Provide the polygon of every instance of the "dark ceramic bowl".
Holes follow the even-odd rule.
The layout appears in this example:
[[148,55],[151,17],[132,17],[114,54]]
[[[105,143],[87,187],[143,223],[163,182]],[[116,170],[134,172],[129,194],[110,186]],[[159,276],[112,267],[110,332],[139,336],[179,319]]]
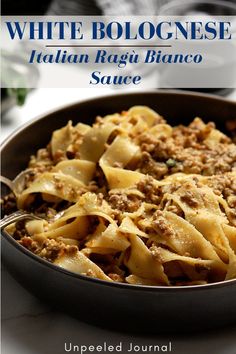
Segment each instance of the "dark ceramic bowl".
[[[52,304],[86,321],[103,326],[127,330],[151,332],[170,331],[199,330],[232,324],[236,321],[236,280],[232,280],[208,285],[182,287],[140,286],[106,282],[75,274],[60,268],[36,256],[21,246],[12,238],[2,232],[2,257],[11,274],[27,289],[48,303]],[[206,95],[163,90],[140,93],[127,93],[98,98],[71,105],[53,112],[44,115],[30,122],[9,137],[3,144],[1,148],[2,158],[2,175],[12,178],[25,168],[30,157],[38,148],[43,147],[47,144],[53,131],[62,126],[71,118],[74,123],[81,122],[91,123],[97,115],[103,115],[124,110],[134,105],[148,105],[166,118],[170,124],[188,123],[196,116],[200,116],[206,121],[213,120],[220,129],[225,130],[226,119],[236,119],[236,103]]]

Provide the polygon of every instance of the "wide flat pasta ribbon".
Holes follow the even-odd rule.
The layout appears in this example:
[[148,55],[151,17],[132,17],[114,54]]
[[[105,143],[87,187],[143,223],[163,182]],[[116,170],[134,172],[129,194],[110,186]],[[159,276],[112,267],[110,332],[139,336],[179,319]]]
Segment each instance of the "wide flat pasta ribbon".
[[146,246],[140,238],[134,234],[129,234],[129,238],[131,246],[129,253],[125,259],[124,263],[129,268],[130,273],[141,277],[147,279],[151,279],[158,282],[160,284],[164,285],[168,285],[169,283],[168,279],[164,272],[163,267],[159,262],[155,260],[150,250]]
[[103,280],[110,281],[112,281],[110,277],[109,277],[102,271],[100,267],[99,267],[82,253],[83,252],[78,251],[75,255],[65,255],[54,261],[54,264],[69,271],[79,274],[85,275]]
[[72,176],[57,172],[45,172],[39,176],[36,180],[32,182],[30,186],[21,193],[18,198],[17,203],[19,209],[23,209],[27,207],[28,199],[33,193],[42,193],[57,197],[63,200],[66,200],[71,202],[75,202],[78,200],[81,187],[84,187],[84,184],[80,181]]

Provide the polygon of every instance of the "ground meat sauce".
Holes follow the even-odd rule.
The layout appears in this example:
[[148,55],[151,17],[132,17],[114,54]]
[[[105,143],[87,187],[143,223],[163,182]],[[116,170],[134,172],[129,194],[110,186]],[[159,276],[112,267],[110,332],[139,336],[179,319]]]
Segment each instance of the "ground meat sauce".
[[74,245],[65,245],[65,243],[56,241],[57,240],[51,239],[47,239],[40,242],[34,240],[33,241],[31,237],[27,236],[23,236],[20,240],[19,243],[37,255],[51,262],[67,253],[71,255],[75,254],[78,249],[78,247]]
[[[112,216],[118,225],[121,220],[120,216],[124,213],[133,213],[137,211],[143,202],[152,204],[156,206],[152,211],[152,223],[147,227],[142,229],[167,238],[174,237],[175,231],[162,214],[164,209],[184,218],[183,210],[174,202],[170,203],[162,202],[164,194],[170,194],[181,188],[182,183],[176,183],[160,186],[156,182],[175,173],[196,174],[209,177],[208,184],[217,196],[221,196],[227,201],[232,218],[236,219],[236,182],[232,176],[225,174],[236,170],[236,146],[233,140],[222,134],[218,142],[211,143],[209,137],[215,129],[214,123],[205,124],[197,117],[189,126],[180,125],[173,128],[171,135],[167,137],[163,134],[156,136],[149,131],[141,132],[135,137],[131,137],[140,148],[140,153],[126,168],[140,172],[146,176],[135,185],[136,193],[131,192],[127,193],[116,190],[109,190],[107,182],[102,169],[97,165],[93,180],[86,186],[77,191],[71,189],[72,194],[81,195],[88,191],[96,193],[101,205],[104,200],[108,203],[114,212]],[[26,230],[24,221],[16,223],[13,238],[23,246],[37,255],[51,262],[65,254],[75,254],[85,244],[72,245],[53,239],[32,239]],[[79,158],[79,147],[82,141],[82,136],[75,134],[72,142],[65,152],[60,150],[56,151],[53,158],[50,144],[45,148],[38,150],[37,155],[30,158],[29,171],[25,179],[25,187],[29,186],[39,175],[52,169],[57,163],[66,159],[74,159]],[[127,275],[127,268],[119,265],[120,254],[110,255],[92,254],[90,259],[96,262],[99,266],[113,281],[124,282]],[[58,201],[43,200],[42,195],[35,195],[29,210],[42,217],[50,219],[61,210],[69,207],[70,203],[62,200]],[[15,196],[11,192],[1,200],[3,214],[10,214],[17,209]],[[180,197],[181,201],[194,209],[198,207],[198,202],[189,188]],[[153,256],[159,259],[160,255],[157,247],[152,244],[152,239],[142,238],[143,242],[149,246]],[[116,129],[110,136],[105,146],[105,150],[117,136]],[[90,232],[94,230],[98,223],[96,217],[90,219]],[[231,132],[235,135],[235,121],[230,121],[227,126]],[[55,178],[55,187],[59,190],[63,188],[63,183]],[[194,176],[193,180],[197,187],[202,187],[201,180]],[[165,120],[161,116],[156,119],[156,124],[164,124]],[[98,117],[96,121],[97,126],[104,124],[102,118]],[[175,268],[177,274],[180,266],[176,261]],[[122,168],[118,162],[114,167]],[[168,265],[164,265],[167,273],[168,273]],[[129,123],[135,124],[135,119]],[[172,273],[174,267],[170,267]],[[175,285],[182,283],[177,281]],[[130,252],[128,248],[126,255]]]
[[[162,136],[156,137],[146,132],[140,135],[138,139],[138,143],[141,147],[142,155],[139,165],[140,171],[145,174],[149,174],[155,178],[160,179],[173,173],[180,172],[191,174],[199,174],[208,176],[220,174],[231,171],[236,167],[236,146],[231,139],[222,134],[221,141],[217,144],[210,144],[206,139],[215,127],[214,123],[203,124],[201,120],[197,118],[187,127],[183,126],[174,127],[172,136],[167,138]],[[173,164],[171,167],[167,162],[173,160]]]

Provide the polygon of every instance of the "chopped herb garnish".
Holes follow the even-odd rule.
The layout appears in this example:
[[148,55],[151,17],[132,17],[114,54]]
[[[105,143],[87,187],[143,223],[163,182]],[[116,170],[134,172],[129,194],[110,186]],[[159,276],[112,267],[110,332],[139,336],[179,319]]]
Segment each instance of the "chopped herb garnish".
[[171,167],[175,167],[177,163],[176,160],[175,160],[171,158],[170,158],[166,161],[166,165],[171,168]]
[[25,88],[8,88],[8,90],[7,91],[9,96],[11,96],[15,97],[18,105],[21,106],[24,104],[28,90]]

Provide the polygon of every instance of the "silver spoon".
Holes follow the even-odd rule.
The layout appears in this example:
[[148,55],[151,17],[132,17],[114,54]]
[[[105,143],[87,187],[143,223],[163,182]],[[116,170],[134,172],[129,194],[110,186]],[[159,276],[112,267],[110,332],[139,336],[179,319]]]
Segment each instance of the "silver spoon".
[[[22,210],[19,210],[15,212],[5,216],[0,220],[0,230],[4,229],[4,228],[13,223],[17,222],[21,220],[48,220],[47,218],[43,218]],[[50,218],[50,221],[55,221],[64,215],[64,211],[60,211],[52,218]]]
[[15,196],[19,195],[23,190],[25,186],[26,180],[25,180],[27,175],[33,170],[30,169],[26,169],[18,174],[14,179],[15,180],[11,180],[3,176],[0,176],[0,182],[5,184],[13,192]]
[[[13,192],[16,197],[22,192],[25,186],[25,179],[27,174],[33,170],[29,169],[26,169],[16,176],[14,180],[12,181],[4,176],[0,176],[0,182],[3,183],[8,186],[9,189]],[[30,220],[42,220],[44,219],[40,217],[28,212],[21,210],[19,210],[9,215],[7,215],[2,219],[0,221],[0,229],[4,229],[7,226],[18,221],[26,219]],[[61,217],[64,213],[64,211],[59,211],[54,217],[50,219],[50,221],[54,221]]]
[[0,221],[0,229],[3,229],[9,225],[18,221],[23,220],[27,220],[25,219],[32,220],[41,220],[43,219],[35,215],[24,211],[19,210],[9,215],[7,215],[2,219]]

